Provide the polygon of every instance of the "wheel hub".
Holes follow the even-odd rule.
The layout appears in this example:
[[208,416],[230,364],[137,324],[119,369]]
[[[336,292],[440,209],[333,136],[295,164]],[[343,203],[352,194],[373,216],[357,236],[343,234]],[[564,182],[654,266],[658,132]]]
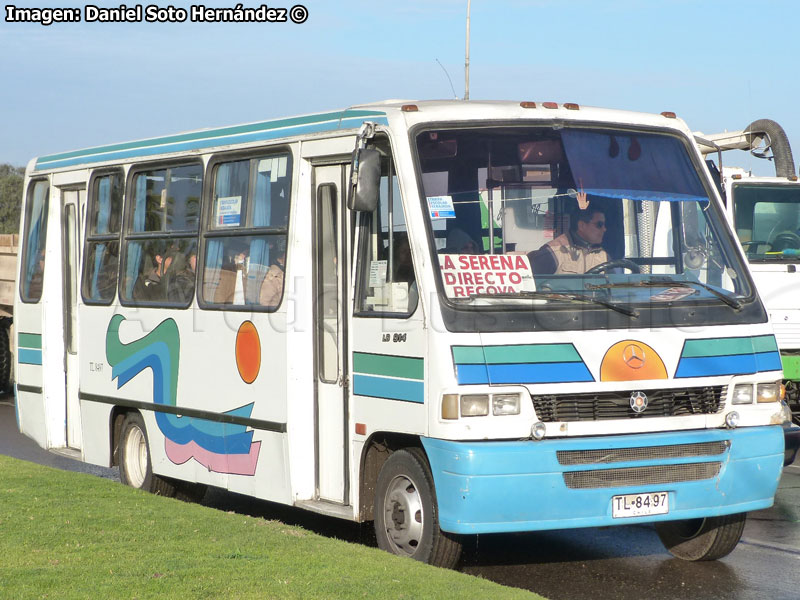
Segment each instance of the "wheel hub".
[[384,504],[384,511],[387,536],[396,553],[410,556],[414,554],[422,541],[423,529],[423,509],[421,497],[414,482],[407,477],[402,475],[394,478],[388,488]]

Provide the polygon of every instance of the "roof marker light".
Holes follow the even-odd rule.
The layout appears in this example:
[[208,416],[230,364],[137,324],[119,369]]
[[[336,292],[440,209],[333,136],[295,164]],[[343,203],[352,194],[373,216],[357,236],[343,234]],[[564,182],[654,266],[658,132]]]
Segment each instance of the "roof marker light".
[[542,105],[544,108],[553,109],[557,109],[559,105],[555,102],[543,102]]
[[401,106],[401,111],[406,112],[416,112],[419,110],[417,105],[415,104],[406,104]]
[[530,109],[534,109],[537,107],[535,102],[529,101],[523,101],[519,103],[522,108]]
[[740,174],[734,174],[733,176],[732,174],[732,179],[733,179],[737,180],[742,179],[742,175]]
[[566,109],[571,110],[580,110],[580,108],[579,104],[575,103],[564,103],[563,107]]
[[660,114],[666,118],[677,118],[676,113],[675,113],[671,111],[665,111]]

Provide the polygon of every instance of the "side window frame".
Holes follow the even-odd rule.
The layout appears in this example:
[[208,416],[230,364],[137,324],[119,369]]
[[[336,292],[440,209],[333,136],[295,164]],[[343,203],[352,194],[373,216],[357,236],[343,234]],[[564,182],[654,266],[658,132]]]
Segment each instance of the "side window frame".
[[[104,169],[93,172],[90,178],[88,189],[88,195],[84,217],[84,236],[83,263],[81,271],[81,296],[84,303],[88,305],[109,305],[113,303],[117,295],[122,251],[122,243],[121,238],[124,227],[124,208],[126,201],[125,186],[125,174],[121,166],[109,169]],[[94,243],[113,243],[115,240],[118,244],[115,279],[112,296],[107,300],[86,294],[90,283],[87,278],[89,273],[89,259],[93,255],[90,251],[90,245]],[[118,175],[121,192],[118,220],[118,231],[101,234],[92,231],[97,199],[97,187],[100,180],[113,175]]]
[[[187,309],[191,305],[197,292],[197,273],[194,277],[195,282],[194,289],[190,297],[183,301],[170,301],[166,299],[135,299],[133,288],[129,298],[123,289],[127,283],[128,256],[131,244],[139,242],[143,248],[148,242],[186,242],[195,244],[195,252],[199,252],[197,247],[203,212],[203,200],[205,193],[206,172],[202,159],[198,158],[188,159],[184,158],[176,160],[137,164],[131,167],[127,176],[124,194],[124,205],[118,281],[118,295],[120,304],[127,307]],[[201,177],[197,225],[194,230],[188,229],[174,230],[166,229],[166,223],[161,231],[133,231],[136,198],[135,185],[137,176],[161,170],[169,171],[176,168],[183,168],[197,166]],[[139,267],[139,277],[145,272]],[[140,260],[147,258],[140,255]]]
[[[198,263],[197,294],[198,306],[204,310],[218,311],[275,312],[283,305],[285,290],[285,271],[288,264],[289,228],[292,212],[292,198],[295,185],[296,167],[295,151],[288,144],[270,147],[262,147],[244,152],[240,151],[219,154],[212,156],[208,163],[198,247]],[[216,290],[220,283],[219,274],[215,281],[206,281],[207,275],[213,279],[215,270],[223,270],[220,266],[209,266],[208,247],[213,240],[220,240],[224,247],[225,242],[238,238],[244,242],[259,237],[269,239],[276,238],[279,250],[283,255],[283,268],[284,276],[281,282],[279,296],[275,304],[261,304],[257,302],[242,301],[242,303],[210,300],[206,298],[206,285]],[[243,211],[244,225],[228,228],[215,227],[213,221],[215,213],[215,197],[217,186],[218,170],[222,165],[245,161],[256,161],[285,158],[288,182],[285,189],[286,203],[285,224],[281,226],[253,226],[254,212],[254,202],[257,173],[251,169],[248,175],[247,202]],[[252,299],[251,293],[245,294]],[[263,285],[264,279],[259,284]]]
[[[38,234],[36,251],[37,255],[46,252],[46,238],[48,226],[51,191],[52,187],[49,177],[38,177],[30,180],[25,193],[25,204],[22,216],[24,224],[22,259],[20,263],[19,296],[22,302],[28,304],[38,304],[42,298],[44,269],[44,264],[40,273],[37,267],[29,279],[27,274],[30,251],[31,219],[36,186],[44,181],[48,187],[43,202],[42,216],[39,220],[40,230]],[[40,280],[40,285],[38,289],[38,295],[32,296],[30,292],[31,283],[37,274]]]

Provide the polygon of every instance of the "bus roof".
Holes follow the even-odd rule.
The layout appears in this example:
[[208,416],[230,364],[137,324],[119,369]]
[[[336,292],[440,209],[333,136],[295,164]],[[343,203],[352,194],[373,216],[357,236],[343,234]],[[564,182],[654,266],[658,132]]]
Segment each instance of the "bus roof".
[[[449,100],[417,101],[413,100],[388,100],[335,111],[283,118],[239,125],[205,129],[42,156],[31,161],[32,171],[37,172],[76,167],[190,151],[197,151],[236,144],[268,141],[295,136],[358,129],[365,120],[387,125],[389,114],[403,115],[408,126],[427,121],[438,121],[532,119],[598,120],[627,124],[662,126],[676,125],[676,119],[666,120],[664,116],[652,114],[551,103],[524,103],[509,101],[473,101]],[[417,109],[408,110],[411,105]]]

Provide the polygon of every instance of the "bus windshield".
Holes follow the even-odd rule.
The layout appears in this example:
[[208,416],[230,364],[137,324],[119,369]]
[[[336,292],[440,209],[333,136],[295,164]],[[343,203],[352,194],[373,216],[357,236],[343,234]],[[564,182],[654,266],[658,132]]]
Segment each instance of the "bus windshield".
[[721,302],[735,308],[753,293],[746,270],[731,243],[720,212],[711,201],[683,142],[674,135],[618,129],[503,127],[461,129],[447,128],[417,132],[415,140],[426,213],[442,290],[449,302],[467,305],[503,305],[535,302],[547,306],[586,302],[611,308],[660,302]]
[[793,185],[738,184],[733,186],[732,197],[735,209],[735,224],[737,233],[750,261],[760,262],[790,260],[796,261],[800,253],[800,186]]

